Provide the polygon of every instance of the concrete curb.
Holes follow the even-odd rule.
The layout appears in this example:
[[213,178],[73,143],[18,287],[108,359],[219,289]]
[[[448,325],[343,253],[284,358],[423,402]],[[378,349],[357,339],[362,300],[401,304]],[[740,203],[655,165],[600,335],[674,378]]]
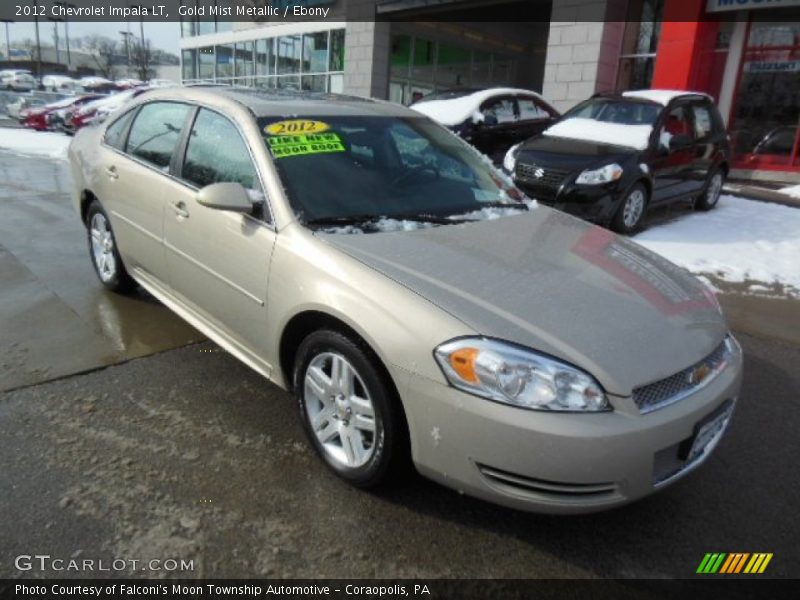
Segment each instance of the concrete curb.
[[800,198],[796,198],[769,188],[741,183],[726,183],[723,189],[724,193],[768,203],[778,204],[794,208],[800,208]]

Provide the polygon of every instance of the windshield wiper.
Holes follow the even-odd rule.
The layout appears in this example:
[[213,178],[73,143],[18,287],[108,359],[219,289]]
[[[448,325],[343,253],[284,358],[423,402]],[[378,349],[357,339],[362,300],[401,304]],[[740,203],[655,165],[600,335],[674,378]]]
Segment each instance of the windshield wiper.
[[402,221],[404,220],[418,222],[438,224],[452,224],[457,222],[472,221],[471,219],[454,219],[450,217],[431,214],[422,212],[424,213],[395,214],[377,215],[373,214],[349,215],[315,218],[304,221],[306,225],[317,226],[345,226],[349,225],[356,226],[372,224],[383,219],[388,219]]
[[360,215],[351,215],[333,216],[308,219],[303,222],[307,225],[318,226],[335,226],[339,225],[343,226],[350,225],[361,225],[379,220],[381,216],[373,214],[362,214]]

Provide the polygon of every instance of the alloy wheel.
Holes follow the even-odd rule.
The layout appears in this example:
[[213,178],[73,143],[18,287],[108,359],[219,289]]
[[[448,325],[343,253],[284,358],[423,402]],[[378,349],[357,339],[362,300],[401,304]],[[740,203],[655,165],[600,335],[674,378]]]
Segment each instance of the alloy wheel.
[[311,429],[324,450],[333,461],[343,467],[356,468],[365,465],[374,454],[377,436],[375,410],[371,397],[361,377],[349,361],[343,355],[333,352],[323,352],[314,357],[308,365],[304,380],[303,400]]
[[643,213],[645,204],[645,195],[643,191],[639,189],[636,189],[630,193],[626,199],[623,211],[623,221],[625,226],[629,229],[634,228],[638,223]]
[[108,282],[113,279],[117,271],[116,259],[114,252],[114,239],[106,217],[100,213],[95,213],[92,217],[90,225],[90,229],[92,252],[92,256],[99,276],[103,282]]
[[719,173],[715,173],[710,182],[706,194],[706,203],[710,206],[714,206],[719,199],[723,184],[723,176]]

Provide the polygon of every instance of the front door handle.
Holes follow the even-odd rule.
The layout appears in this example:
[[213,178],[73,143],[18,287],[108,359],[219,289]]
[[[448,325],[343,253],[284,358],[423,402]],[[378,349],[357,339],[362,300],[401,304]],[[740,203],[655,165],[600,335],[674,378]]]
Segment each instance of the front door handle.
[[186,209],[186,204],[182,201],[171,201],[170,204],[174,212],[179,218],[183,218],[186,219],[190,217],[189,213]]
[[119,175],[115,166],[111,165],[113,166],[108,166],[105,170],[108,177],[113,180],[118,179]]

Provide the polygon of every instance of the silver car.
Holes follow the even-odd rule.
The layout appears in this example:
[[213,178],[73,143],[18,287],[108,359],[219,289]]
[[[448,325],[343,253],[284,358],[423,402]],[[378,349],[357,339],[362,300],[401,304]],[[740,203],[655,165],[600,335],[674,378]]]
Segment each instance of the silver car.
[[334,473],[360,488],[377,485],[412,462],[422,474],[460,491],[511,507],[550,513],[586,512],[619,505],[642,497],[682,477],[707,459],[728,426],[740,388],[742,356],[712,293],[689,273],[630,241],[530,201],[465,142],[424,116],[394,104],[347,97],[195,87],[147,91],[102,125],[82,130],[70,147],[75,207],[86,226],[92,262],[103,285],[123,293],[141,286],[233,355],[294,396],[311,444]]

